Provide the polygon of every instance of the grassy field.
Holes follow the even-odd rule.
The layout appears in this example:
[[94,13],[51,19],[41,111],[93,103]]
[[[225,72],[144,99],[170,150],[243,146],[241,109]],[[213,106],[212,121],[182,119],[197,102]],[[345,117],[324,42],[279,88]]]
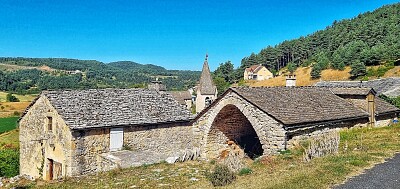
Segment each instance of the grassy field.
[[[30,95],[20,95],[14,94],[14,96],[16,96],[20,101],[21,102],[30,102],[35,99],[37,95],[36,94]],[[0,91],[0,102],[6,102],[6,95],[9,93]]]
[[[369,168],[377,163],[383,162],[385,158],[393,157],[394,153],[400,152],[400,125],[395,126],[369,129],[368,128],[347,130],[341,132],[341,145],[338,154],[314,159],[309,162],[304,162],[301,148],[295,149],[287,153],[281,155],[265,158],[249,164],[248,167],[253,171],[250,175],[238,176],[236,181],[230,185],[221,188],[323,188],[328,188],[336,184],[344,182],[348,177],[360,174],[364,169]],[[207,162],[201,162],[193,161],[191,162],[178,163],[171,165],[167,164],[145,165],[135,168],[116,170],[78,178],[68,178],[63,181],[54,181],[50,182],[40,181],[33,182],[23,181],[17,185],[32,188],[153,188],[157,187],[170,188],[212,188],[212,186],[205,176],[206,171],[211,170],[214,164]]]
[[8,132],[0,134],[0,149],[7,147],[9,148],[11,147],[17,149],[19,148],[19,130],[17,129],[15,129]]
[[[32,102],[0,102],[0,118],[8,117],[13,116],[21,115],[30,104]],[[15,115],[16,114],[18,115]]]
[[2,133],[15,129],[17,125],[17,119],[18,121],[19,117],[8,117],[6,118],[0,118],[0,133]]

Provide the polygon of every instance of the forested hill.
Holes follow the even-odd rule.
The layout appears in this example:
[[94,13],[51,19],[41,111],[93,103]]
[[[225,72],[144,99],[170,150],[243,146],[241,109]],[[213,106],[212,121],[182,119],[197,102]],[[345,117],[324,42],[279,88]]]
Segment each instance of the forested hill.
[[148,64],[145,65],[133,62],[127,61],[114,62],[106,64],[95,60],[84,60],[60,58],[20,58],[0,57],[0,90],[18,93],[36,93],[42,90],[55,89],[73,89],[117,87],[123,88],[136,87],[146,87],[146,85],[157,77],[166,84],[169,90],[184,90],[194,86],[200,77],[200,72],[194,71],[168,70],[159,66]]
[[352,76],[357,77],[365,75],[365,66],[377,65],[383,62],[391,61],[400,59],[400,3],[384,6],[372,12],[367,12],[359,15],[354,18],[336,21],[325,29],[294,40],[288,40],[274,46],[268,46],[260,51],[258,54],[251,54],[250,56],[243,58],[238,73],[242,73],[245,68],[251,65],[258,64],[262,64],[275,71],[280,69],[288,65],[292,67],[297,66],[313,66],[312,78],[318,78],[321,71],[328,68],[343,70],[346,65],[352,66]]

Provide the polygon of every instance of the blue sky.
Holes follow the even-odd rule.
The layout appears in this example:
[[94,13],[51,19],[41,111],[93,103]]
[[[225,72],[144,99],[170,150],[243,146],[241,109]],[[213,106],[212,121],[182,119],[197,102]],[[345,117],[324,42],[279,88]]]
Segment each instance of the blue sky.
[[128,60],[140,63],[160,65],[169,69],[181,69],[200,70],[206,53],[208,51],[211,70],[215,69],[219,64],[228,60],[239,66],[242,58],[249,55],[253,52],[257,53],[268,45],[274,45],[284,40],[292,39],[309,34],[317,30],[323,29],[335,20],[354,17],[363,12],[371,11],[384,5],[398,2],[387,0],[372,0],[304,1],[293,0],[281,1],[276,0],[268,1],[240,1],[232,0],[228,1],[188,0],[175,1],[171,0],[115,0],[111,1],[91,0],[78,1],[72,0],[67,1],[21,0],[0,0],[0,56],[17,57],[56,57],[98,60],[104,62],[123,60]]

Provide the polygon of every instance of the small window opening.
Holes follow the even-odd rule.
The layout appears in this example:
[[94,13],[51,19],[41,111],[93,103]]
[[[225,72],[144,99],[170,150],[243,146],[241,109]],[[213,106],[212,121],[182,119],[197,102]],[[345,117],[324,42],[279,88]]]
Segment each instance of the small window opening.
[[48,121],[48,131],[52,131],[53,129],[53,121],[52,117],[48,116],[50,117],[47,117]]

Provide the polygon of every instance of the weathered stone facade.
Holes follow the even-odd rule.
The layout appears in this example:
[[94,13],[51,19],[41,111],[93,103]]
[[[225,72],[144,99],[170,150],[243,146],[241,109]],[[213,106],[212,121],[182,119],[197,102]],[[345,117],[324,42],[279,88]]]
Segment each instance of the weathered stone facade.
[[[72,136],[68,127],[51,104],[46,97],[42,96],[32,106],[27,114],[20,121],[20,168],[20,174],[30,175],[36,178],[42,177],[43,179],[55,179],[67,175],[71,175],[71,165],[73,158],[71,153],[72,143]],[[49,174],[50,165],[50,161],[53,161],[53,171],[55,174],[51,178]],[[50,131],[48,127],[49,117],[51,117],[52,127]]]
[[[216,158],[222,149],[228,146],[227,139],[231,140],[235,140],[235,134],[244,129],[248,129],[249,123],[251,124],[262,146],[264,156],[265,155],[275,154],[280,150],[284,149],[285,141],[285,132],[283,128],[283,125],[241,97],[234,93],[229,93],[219,100],[215,105],[211,107],[193,123],[193,127],[195,135],[196,141],[199,141],[202,150],[201,155],[204,158]],[[237,123],[228,121],[234,117],[229,115],[231,112],[235,117],[239,115],[239,122]],[[221,121],[227,124],[224,129],[226,136],[221,130]],[[238,109],[248,121],[243,120],[237,111]],[[225,131],[235,128],[234,132],[228,133]],[[238,124],[240,122],[246,124],[245,128],[241,128],[243,125]],[[219,119],[218,117],[222,115]]]

